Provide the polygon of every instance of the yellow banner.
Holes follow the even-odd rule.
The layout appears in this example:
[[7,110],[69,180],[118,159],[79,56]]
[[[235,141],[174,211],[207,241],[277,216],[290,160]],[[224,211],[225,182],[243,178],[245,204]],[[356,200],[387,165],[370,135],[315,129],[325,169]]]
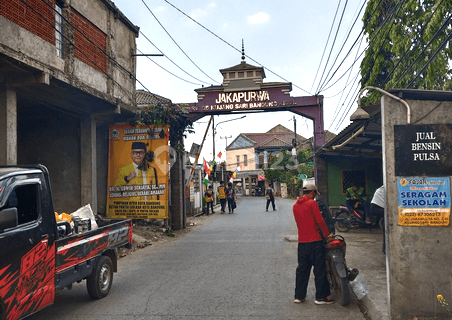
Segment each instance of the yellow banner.
[[107,217],[114,219],[122,218],[143,219],[168,219],[168,183],[169,161],[169,135],[168,126],[145,126],[113,125],[109,129],[110,135],[108,173]]
[[398,225],[411,226],[448,226],[450,218],[450,208],[403,208],[399,207],[399,221]]

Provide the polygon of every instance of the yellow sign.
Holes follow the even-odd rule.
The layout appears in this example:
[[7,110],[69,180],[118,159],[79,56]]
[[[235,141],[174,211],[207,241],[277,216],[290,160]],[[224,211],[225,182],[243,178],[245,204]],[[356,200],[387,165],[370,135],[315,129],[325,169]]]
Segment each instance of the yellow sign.
[[450,218],[450,208],[399,208],[399,225],[412,226],[448,226]]
[[168,215],[168,183],[169,161],[169,135],[168,126],[146,126],[114,125],[109,129],[110,134],[108,176],[107,217],[116,219],[121,218],[144,219],[166,219]]

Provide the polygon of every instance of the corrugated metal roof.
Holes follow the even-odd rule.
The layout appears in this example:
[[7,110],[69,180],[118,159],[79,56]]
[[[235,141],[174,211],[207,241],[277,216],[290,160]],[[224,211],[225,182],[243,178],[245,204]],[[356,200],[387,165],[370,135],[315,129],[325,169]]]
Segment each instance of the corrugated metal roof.
[[136,100],[138,108],[143,107],[154,106],[158,104],[170,104],[172,103],[170,99],[165,98],[159,95],[142,90],[137,90],[136,93]]

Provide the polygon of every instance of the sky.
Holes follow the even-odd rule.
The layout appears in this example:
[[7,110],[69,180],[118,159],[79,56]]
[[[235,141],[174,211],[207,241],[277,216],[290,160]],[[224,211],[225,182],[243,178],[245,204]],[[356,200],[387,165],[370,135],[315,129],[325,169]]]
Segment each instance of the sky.
[[[167,98],[174,103],[198,102],[195,89],[221,84],[223,79],[219,70],[237,65],[241,62],[242,39],[248,64],[265,68],[265,82],[291,82],[293,87],[291,97],[319,95],[324,95],[324,129],[337,134],[350,123],[349,117],[357,109],[356,96],[360,80],[359,67],[367,41],[359,36],[363,25],[362,20],[366,0],[285,0],[281,1],[255,0],[113,0],[116,5],[132,23],[140,27],[140,35],[136,40],[138,53],[153,54],[163,53],[164,57],[137,57],[137,89],[143,89]],[[280,124],[294,131],[294,115],[297,133],[306,138],[313,136],[313,125],[311,120],[289,112],[266,112],[257,114],[237,115],[227,115],[215,116],[215,156],[221,151],[223,155],[220,161],[225,159],[225,148],[241,133],[263,133]],[[210,117],[205,117],[194,123],[195,134],[190,134],[185,140],[185,149],[189,151],[192,143],[201,144]],[[200,159],[212,160],[214,147],[211,127],[206,137]]]

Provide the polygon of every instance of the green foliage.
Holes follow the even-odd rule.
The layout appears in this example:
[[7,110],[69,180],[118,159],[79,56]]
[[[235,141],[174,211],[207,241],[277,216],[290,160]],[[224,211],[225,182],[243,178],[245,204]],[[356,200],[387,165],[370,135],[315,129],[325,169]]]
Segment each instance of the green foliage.
[[312,159],[312,149],[308,149],[303,151],[299,151],[296,158],[289,152],[285,150],[280,150],[279,156],[270,158],[270,169],[264,170],[264,174],[267,179],[275,181],[279,181],[287,184],[288,188],[289,197],[296,197],[296,187],[299,183],[298,174],[306,174],[307,177],[313,177],[313,169],[306,164]]
[[175,107],[175,105],[170,104],[166,105],[158,104],[154,106],[150,106],[145,110],[138,111],[137,119],[131,122],[131,125],[169,125],[169,138],[171,146],[181,153],[184,149],[184,145],[179,143],[182,137],[186,137],[186,133],[194,133],[193,126],[193,121],[189,118],[188,113],[184,110],[183,106]]
[[[452,74],[449,63],[452,56],[452,50],[450,45],[442,46],[452,30],[451,24],[447,20],[452,9],[452,1],[430,0],[419,1],[415,0],[369,0],[363,18],[365,33],[369,45],[361,64],[361,87],[374,86],[385,89],[398,88],[426,89],[431,90],[452,90]],[[370,91],[370,94],[362,99],[362,104],[372,104],[382,95],[375,91]],[[439,52],[426,68],[425,66],[433,56],[438,49]]]

